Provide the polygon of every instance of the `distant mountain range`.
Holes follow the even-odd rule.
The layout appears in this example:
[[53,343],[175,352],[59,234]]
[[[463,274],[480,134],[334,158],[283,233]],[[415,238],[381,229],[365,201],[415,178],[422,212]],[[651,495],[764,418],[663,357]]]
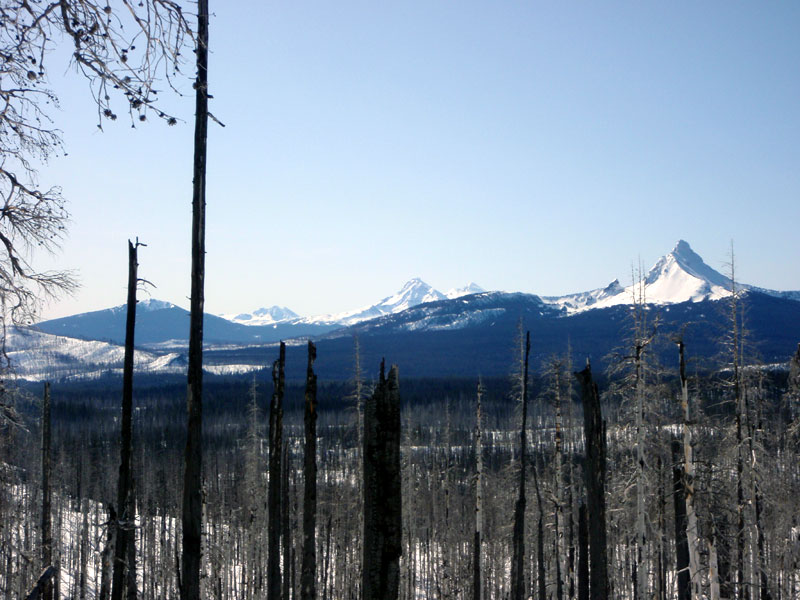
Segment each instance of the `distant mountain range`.
[[252,326],[284,323],[303,324],[315,326],[347,326],[366,320],[390,314],[396,314],[420,304],[446,299],[454,299],[465,295],[484,292],[483,288],[474,283],[470,283],[466,286],[443,293],[433,288],[419,278],[414,278],[406,283],[398,292],[371,305],[336,314],[327,314],[310,317],[300,317],[288,308],[276,306],[268,308],[260,308],[252,312],[235,315],[219,315],[235,323]]
[[[277,340],[295,340],[290,357],[308,336],[317,339],[320,369],[329,369],[328,377],[343,378],[352,362],[352,337],[358,334],[365,357],[377,360],[383,355],[413,374],[491,374],[507,363],[516,324],[521,317],[544,353],[563,352],[568,341],[578,355],[591,354],[599,358],[620,344],[627,323],[628,307],[636,297],[657,308],[666,329],[688,327],[698,353],[709,354],[725,318],[716,302],[730,294],[731,280],[704,263],[685,241],[679,241],[673,250],[658,260],[637,286],[624,287],[616,280],[602,289],[556,297],[504,292],[486,292],[474,283],[443,294],[416,277],[407,283],[396,293],[365,307],[342,313],[302,318],[288,308],[275,306],[237,315],[204,316],[205,364],[213,373],[241,372],[270,365]],[[116,364],[118,345],[124,342],[125,306],[41,322],[34,328],[40,347],[74,346],[77,340],[108,342],[108,360],[98,360],[98,347],[71,351],[63,369],[53,364],[53,373],[74,369],[84,355],[88,372]],[[185,369],[185,350],[188,340],[188,311],[161,300],[145,300],[137,305],[136,343],[143,353],[137,365],[143,370],[171,372]],[[800,337],[800,292],[780,292],[737,283],[738,288],[747,292],[748,322],[765,358],[771,360],[790,355]],[[36,345],[23,343],[14,359],[37,368],[20,368],[20,374],[41,377],[46,371],[47,359],[34,360]],[[45,334],[73,341],[48,344],[42,338]],[[12,336],[9,344],[13,349],[20,341]],[[50,349],[51,360],[58,354]],[[329,353],[326,368],[325,347]]]

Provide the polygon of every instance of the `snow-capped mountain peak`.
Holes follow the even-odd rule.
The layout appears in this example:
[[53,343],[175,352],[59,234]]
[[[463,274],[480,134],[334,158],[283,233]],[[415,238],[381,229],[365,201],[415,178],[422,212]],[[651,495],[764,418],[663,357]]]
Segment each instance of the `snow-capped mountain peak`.
[[386,312],[398,312],[423,303],[445,299],[446,296],[426,283],[421,278],[413,278],[406,283],[399,292],[382,300],[378,305],[386,309]]
[[169,302],[152,298],[147,298],[149,299],[139,300],[137,304],[137,309],[140,311],[144,311],[149,312],[159,310],[167,309],[175,307],[175,305]]
[[676,268],[694,278],[705,282],[712,286],[720,287],[726,290],[730,289],[730,279],[708,266],[698,254],[694,252],[688,243],[680,239],[673,250],[668,254],[660,258],[648,273],[645,279],[646,285],[650,285],[665,277],[670,277],[670,272],[674,273]]
[[603,308],[623,304],[630,304],[643,293],[642,301],[652,304],[669,304],[689,301],[696,302],[723,298],[730,293],[730,280],[726,277],[705,263],[686,241],[680,239],[671,252],[659,258],[644,277],[644,289],[635,283],[623,288],[619,281],[615,280],[605,288],[559,297],[543,297],[546,302],[562,307],[568,314],[595,308]]
[[242,313],[234,315],[226,314],[218,315],[232,322],[241,324],[258,326],[265,325],[272,325],[278,323],[289,321],[300,318],[295,312],[286,307],[274,305],[268,308],[264,307],[256,309],[251,313]]
[[469,282],[466,286],[459,288],[454,288],[450,290],[445,294],[447,298],[452,299],[457,298],[468,295],[485,292],[486,290],[474,282]]
[[377,303],[341,313],[320,315],[301,319],[300,322],[312,324],[335,324],[347,326],[366,320],[390,314],[398,313],[420,304],[446,299],[446,296],[426,283],[421,279],[417,277],[405,283],[399,291],[392,295],[384,298]]

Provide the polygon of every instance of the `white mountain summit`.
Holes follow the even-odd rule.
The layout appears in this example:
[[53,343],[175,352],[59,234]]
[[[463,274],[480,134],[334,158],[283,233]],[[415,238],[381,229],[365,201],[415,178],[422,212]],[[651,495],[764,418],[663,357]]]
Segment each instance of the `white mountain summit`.
[[285,322],[300,318],[297,314],[288,308],[275,305],[268,308],[263,307],[255,310],[251,313],[242,313],[234,315],[228,314],[221,314],[220,317],[233,322],[246,325],[254,325],[258,326],[265,325],[273,325],[277,323]]
[[[690,301],[717,300],[730,294],[731,280],[707,265],[699,255],[695,253],[687,242],[680,240],[670,253],[660,258],[644,277],[644,302],[651,304],[669,304]],[[623,288],[617,279],[605,288],[558,297],[541,297],[546,302],[563,308],[569,313],[573,313],[596,308],[603,308],[623,304],[632,304],[635,295],[639,295],[639,287],[637,283]],[[751,286],[741,285],[743,289]]]
[[486,290],[474,282],[470,282],[470,283],[463,287],[459,288],[455,288],[450,290],[445,294],[448,299],[452,299],[457,298],[468,295],[485,292]]
[[286,307],[275,306],[257,309],[251,313],[233,314],[224,314],[218,315],[229,321],[245,325],[259,326],[286,323],[347,326],[366,320],[390,314],[398,313],[423,303],[455,298],[485,291],[481,286],[471,282],[464,287],[450,290],[445,294],[437,290],[419,278],[413,278],[394,294],[384,298],[376,303],[340,313],[301,317]]
[[[646,303],[659,305],[720,299],[728,295],[731,285],[727,277],[706,264],[686,241],[680,240],[670,252],[658,259],[644,277],[643,299]],[[398,292],[375,303],[345,312],[307,317],[299,317],[288,309],[275,306],[236,316],[220,315],[227,319],[244,325],[273,325],[277,323],[335,326],[349,326],[370,319],[401,312],[424,303],[449,299],[485,292],[483,288],[474,283],[442,293],[417,277],[407,282]],[[606,287],[562,296],[541,296],[542,301],[561,309],[568,315],[596,308],[602,308],[633,303],[634,293],[639,294],[639,284],[624,286],[616,279]],[[800,292],[778,292],[736,282],[739,288],[800,301]]]
[[313,324],[335,324],[347,326],[366,320],[390,314],[395,314],[423,303],[444,300],[446,296],[423,281],[419,278],[413,278],[404,285],[398,292],[381,300],[375,304],[340,313],[315,316],[302,319],[298,322]]

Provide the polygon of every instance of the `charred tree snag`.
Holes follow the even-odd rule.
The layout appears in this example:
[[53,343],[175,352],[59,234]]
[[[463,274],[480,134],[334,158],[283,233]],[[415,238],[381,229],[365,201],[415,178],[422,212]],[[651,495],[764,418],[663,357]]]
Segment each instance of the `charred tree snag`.
[[282,445],[281,466],[281,512],[283,567],[282,600],[290,600],[290,590],[293,590],[293,577],[290,577],[293,561],[290,519],[290,499],[289,470],[290,466],[289,453],[289,445],[288,440],[284,440]]
[[182,557],[180,587],[180,600],[200,600],[201,537],[202,523],[202,359],[204,292],[206,181],[208,111],[208,27],[209,21],[208,0],[198,0],[198,25],[195,51],[197,70],[195,85],[196,99],[193,174],[191,274],[190,334],[188,355],[187,410],[188,415],[183,497],[182,502]]
[[474,534],[473,555],[473,600],[482,600],[482,576],[481,569],[483,514],[483,458],[481,401],[484,389],[479,379],[477,388],[476,427],[475,431],[476,457],[476,478],[475,489],[476,507],[475,514],[476,518]]
[[589,540],[586,504],[582,501],[580,502],[578,516],[578,596],[578,600],[589,600]]
[[675,520],[676,562],[676,566],[678,581],[678,600],[691,600],[691,581],[689,569],[690,562],[689,547],[687,535],[687,514],[686,493],[684,484],[685,476],[681,454],[681,443],[676,437],[671,440],[671,448],[673,463],[673,492]]
[[[47,573],[48,567],[52,568],[52,542],[51,495],[50,481],[51,473],[51,411],[50,382],[45,382],[42,406],[41,427],[41,473],[42,484],[41,545],[42,567]],[[41,587],[37,583],[37,589],[41,589],[41,599],[46,600],[53,600],[53,587],[52,579],[53,571],[50,576],[44,580]]]
[[136,294],[138,282],[138,239],[135,245],[128,240],[129,269],[128,280],[125,348],[124,353],[122,406],[120,444],[120,462],[117,495],[117,505],[120,511],[119,518],[116,523],[117,530],[111,600],[122,600],[124,594],[123,588],[127,587],[127,599],[132,600],[136,598],[136,587],[135,564],[128,564],[128,556],[135,558],[134,504],[131,492],[132,482],[131,456],[132,452],[132,412],[135,320],[136,316]]
[[316,358],[316,349],[313,343],[308,341],[308,360],[305,397],[305,407],[304,424],[305,434],[304,457],[304,493],[303,516],[303,552],[301,570],[301,600],[313,600],[316,596],[316,513],[317,491],[316,481],[317,471],[316,455],[317,387],[316,375],[313,370],[313,363]]
[[521,395],[522,420],[520,431],[520,462],[518,498],[515,504],[512,546],[511,577],[511,600],[522,600],[525,596],[524,557],[524,535],[525,525],[524,521],[526,505],[525,484],[527,448],[527,437],[526,433],[527,417],[528,366],[530,348],[530,332],[527,332],[523,354],[521,380],[522,384]]
[[590,558],[590,600],[604,600],[609,597],[609,586],[607,556],[605,487],[606,471],[606,450],[605,427],[602,416],[598,389],[592,378],[590,363],[585,369],[575,374],[580,384],[584,418],[585,451],[586,455],[584,473],[587,497],[588,526]]
[[281,503],[283,435],[283,400],[285,384],[285,344],[280,342],[279,359],[273,363],[272,375],[273,383],[273,393],[270,406],[269,421],[269,457],[268,510],[268,566],[267,570],[268,584],[268,600],[281,600],[280,538],[282,531],[282,510]]
[[400,456],[400,406],[397,367],[392,365],[387,381],[385,374],[385,364],[382,360],[379,382],[372,396],[366,400],[364,408],[364,450],[363,455],[364,517],[362,585],[362,600],[394,600],[398,599],[400,567],[399,562],[402,551],[402,506]]
[[698,521],[695,506],[695,484],[693,450],[692,422],[691,418],[686,370],[685,345],[683,341],[679,339],[679,369],[681,388],[681,404],[683,415],[683,457],[684,461],[683,476],[683,490],[685,498],[686,516],[686,536],[691,594],[691,600],[697,600],[700,596],[699,579],[700,575],[698,528]]

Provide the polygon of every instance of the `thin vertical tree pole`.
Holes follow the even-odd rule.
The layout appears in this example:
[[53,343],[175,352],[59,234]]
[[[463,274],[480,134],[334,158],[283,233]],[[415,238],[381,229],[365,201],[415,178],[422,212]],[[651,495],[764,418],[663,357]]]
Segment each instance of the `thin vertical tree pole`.
[[282,445],[281,466],[281,513],[283,566],[282,589],[282,600],[290,600],[291,584],[290,574],[292,561],[292,555],[291,551],[292,545],[290,519],[290,501],[289,496],[290,492],[289,479],[289,445],[288,440],[284,440]]
[[378,414],[378,398],[385,393],[385,362],[381,361],[379,381],[373,394],[365,400],[363,415],[362,487],[363,491],[362,582],[361,588],[363,600],[380,600],[381,569],[383,545],[379,517],[379,480],[380,458]]
[[476,485],[475,495],[476,499],[474,543],[473,550],[473,600],[482,600],[482,575],[481,570],[482,548],[483,496],[483,459],[481,402],[484,389],[479,379],[477,389],[476,428],[475,432],[476,446]]
[[279,358],[273,365],[272,375],[273,381],[273,393],[270,406],[269,421],[269,476],[268,499],[268,600],[281,600],[281,586],[280,543],[282,514],[281,507],[281,499],[283,435],[283,401],[285,381],[285,343],[281,341],[279,349]]
[[577,596],[578,600],[589,600],[590,577],[589,572],[589,539],[586,504],[581,500],[578,513],[578,549]]
[[688,548],[690,587],[691,600],[697,600],[701,596],[700,583],[699,544],[698,537],[699,532],[694,500],[695,495],[694,482],[694,466],[693,453],[692,426],[688,390],[688,380],[686,373],[685,344],[681,339],[678,343],[679,349],[679,366],[681,389],[681,403],[683,412],[684,480],[684,487],[686,511],[686,535]]
[[645,345],[642,334],[644,322],[637,327],[637,338],[635,348],[635,384],[636,406],[635,423],[637,440],[636,445],[637,460],[636,477],[636,521],[635,574],[634,600],[649,598],[647,587],[649,579],[649,565],[646,565],[645,552],[647,546],[645,516],[645,468],[644,447],[645,441],[644,418],[644,398],[645,394],[644,371],[644,355]]
[[[41,467],[42,503],[41,526],[41,540],[42,568],[47,569],[52,566],[52,531],[50,478],[51,474],[51,407],[50,382],[45,382],[42,406],[41,427]],[[53,600],[53,587],[52,578],[48,578],[42,587],[42,600]]]
[[316,357],[316,349],[312,341],[308,341],[308,360],[305,395],[305,411],[304,420],[305,434],[304,457],[304,493],[303,516],[303,551],[301,569],[301,600],[314,600],[316,596],[316,515],[317,487],[316,483],[317,469],[316,457],[317,381],[313,369],[313,364]]
[[520,465],[518,498],[515,504],[513,528],[511,574],[511,600],[522,600],[525,596],[524,558],[524,539],[526,502],[525,487],[527,447],[527,404],[528,382],[528,366],[530,347],[530,331],[526,335],[523,353],[522,370],[522,419],[520,431]]
[[193,173],[190,331],[188,360],[187,403],[187,433],[182,511],[182,556],[180,590],[181,600],[200,600],[201,539],[202,525],[202,357],[204,302],[206,179],[208,112],[208,33],[209,17],[208,0],[198,0],[198,17],[197,40],[195,49],[197,69],[195,86],[196,100]]
[[555,361],[553,365],[555,412],[555,468],[556,490],[555,532],[556,536],[555,543],[556,555],[555,559],[556,573],[556,600],[563,600],[563,575],[566,570],[566,552],[564,546],[565,537],[563,495],[564,484],[563,479],[562,450],[562,425],[561,402],[561,361]]
[[116,523],[109,526],[116,526],[117,531],[111,595],[112,600],[122,600],[129,569],[134,569],[132,579],[134,586],[128,586],[127,597],[131,600],[136,598],[135,573],[135,565],[129,565],[127,558],[130,553],[129,544],[135,544],[134,514],[130,511],[133,507],[130,496],[132,484],[131,456],[132,452],[132,413],[134,350],[134,342],[138,276],[138,239],[135,245],[128,239],[128,280],[125,348],[124,353],[122,407],[120,443],[120,462],[117,495],[117,503],[119,517]]

